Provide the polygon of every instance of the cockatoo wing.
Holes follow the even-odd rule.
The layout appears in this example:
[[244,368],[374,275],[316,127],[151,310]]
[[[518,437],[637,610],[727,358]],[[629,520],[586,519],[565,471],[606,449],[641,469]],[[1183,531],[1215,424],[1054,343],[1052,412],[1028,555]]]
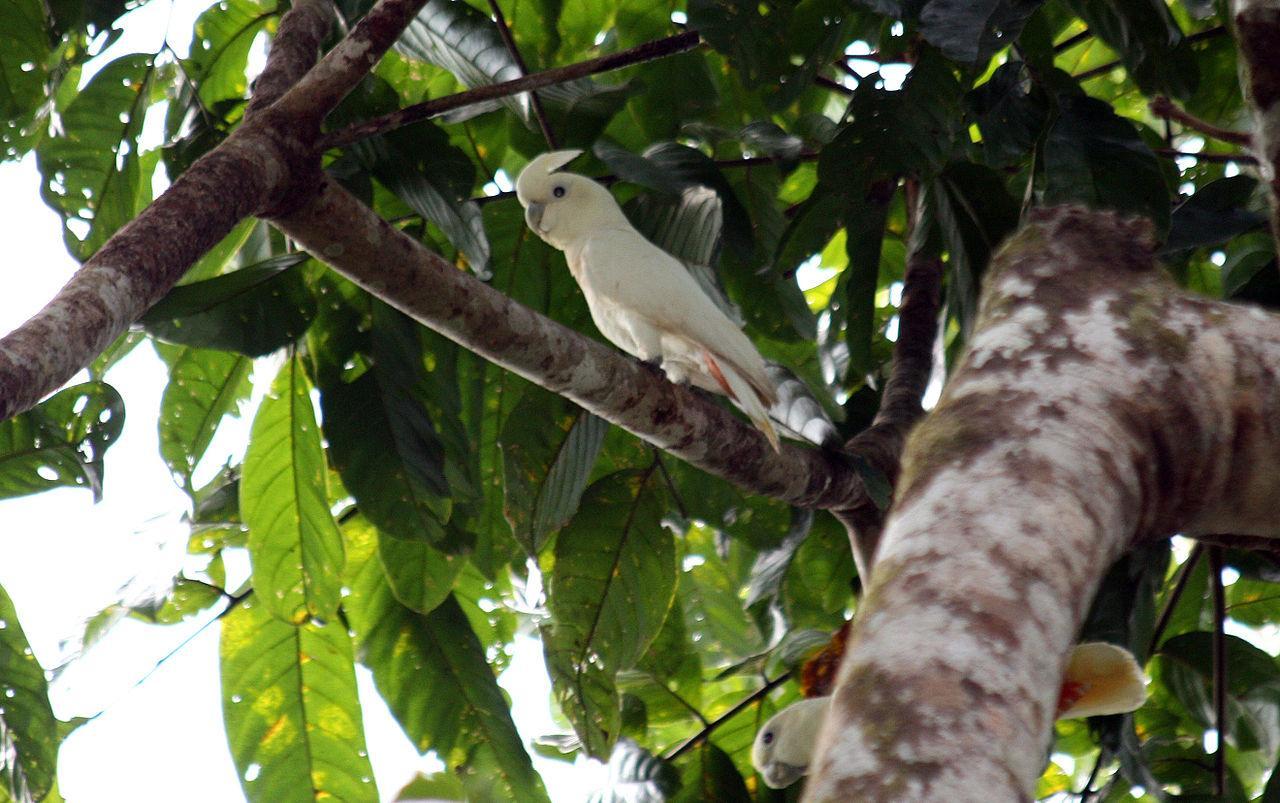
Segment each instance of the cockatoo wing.
[[579,281],[601,300],[642,318],[661,333],[678,336],[704,348],[735,367],[768,406],[776,400],[776,393],[769,379],[763,359],[749,339],[708,297],[680,263],[634,230],[611,229],[590,237],[577,255]]

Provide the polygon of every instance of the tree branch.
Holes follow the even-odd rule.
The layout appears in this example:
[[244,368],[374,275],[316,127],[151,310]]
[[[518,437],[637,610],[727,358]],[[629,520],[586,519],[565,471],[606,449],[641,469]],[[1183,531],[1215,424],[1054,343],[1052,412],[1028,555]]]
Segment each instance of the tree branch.
[[[489,5],[498,31],[522,78],[528,74],[528,69],[520,53],[497,0],[489,0]],[[558,148],[557,140],[551,127],[541,100],[536,91],[531,91],[528,96],[537,121],[550,150],[554,150]]]
[[[881,394],[880,406],[872,425],[846,443],[845,451],[861,456],[893,482],[898,475],[900,459],[907,434],[924,413],[922,402],[933,369],[933,348],[937,335],[943,272],[943,265],[939,255],[924,249],[925,237],[913,237],[905,268],[903,293],[899,311],[898,337],[894,345],[890,375]],[[853,556],[864,585],[869,581],[872,563],[883,525],[884,512],[869,498],[864,497],[856,506],[835,513],[849,532]],[[917,182],[913,179],[906,182],[912,229],[918,223],[921,198]]]
[[695,30],[655,40],[621,52],[536,73],[517,79],[479,87],[460,93],[424,102],[332,133],[320,140],[322,149],[342,147],[363,139],[473,104],[530,91],[689,50],[699,45],[699,35]]
[[697,733],[664,755],[663,759],[668,762],[676,760],[682,755],[708,738],[717,729],[726,722],[730,720],[743,710],[767,696],[771,691],[786,682],[791,676],[793,672],[788,671],[769,681],[750,695],[739,702],[715,720],[707,724]]
[[1258,161],[1255,157],[1241,153],[1232,154],[1216,153],[1196,153],[1164,148],[1158,148],[1151,151],[1158,157],[1174,159],[1189,158],[1210,163],[1222,163],[1233,162],[1240,164],[1257,165]]
[[1239,61],[1240,83],[1253,109],[1254,123],[1253,142],[1263,178],[1270,190],[1271,226],[1273,237],[1280,248],[1280,61],[1275,57],[1280,51],[1280,5],[1272,0],[1231,0],[1232,21],[1240,54]]
[[1151,113],[1163,119],[1175,121],[1187,128],[1223,142],[1245,146],[1251,145],[1251,138],[1249,134],[1220,127],[1202,120],[1184,110],[1167,97],[1161,95],[1151,100],[1148,105]]
[[1265,422],[1280,420],[1280,390],[1268,378],[1280,360],[1280,318],[1179,290],[1153,260],[1154,237],[1149,223],[1071,207],[1031,210],[1028,224],[1008,240],[987,269],[976,330],[936,409],[913,430],[868,589],[858,609],[806,793],[807,801],[896,799],[907,788],[915,800],[966,800],[978,789],[986,800],[1021,800],[1030,797],[1041,769],[1066,658],[1105,569],[1129,544],[1178,532],[1230,532],[1263,536],[1280,534],[1280,432]]
[[1194,569],[1204,551],[1204,545],[1197,544],[1191,551],[1179,570],[1177,576],[1162,608],[1152,632],[1146,655],[1142,658],[1148,658],[1156,652],[1160,645],[1161,638],[1169,623]]
[[[196,162],[157,199],[105,243],[42,310],[0,341],[0,421],[31,407],[89,363],[145,311],[168,292],[194,262],[247,216],[279,213],[298,203],[320,174],[314,143],[320,120],[378,60],[426,0],[380,0],[354,30],[273,104],[257,104],[255,113],[219,145]],[[316,0],[305,0],[281,20],[282,54],[271,57],[258,83],[268,97],[281,91],[316,53],[320,17],[328,17]]]
[[333,7],[325,0],[300,0],[281,18],[277,32],[272,41],[263,71],[253,84],[252,95],[246,111],[246,117],[250,117],[274,103],[316,63],[320,45],[333,23]]
[[786,443],[777,455],[757,430],[700,392],[671,384],[650,368],[528,308],[464,272],[386,222],[331,180],[325,180],[313,201],[274,223],[303,247],[370,292],[429,327],[491,361],[565,397],[684,460],[755,493],[777,498],[801,507],[832,508],[846,506],[863,493],[859,477],[835,454]]

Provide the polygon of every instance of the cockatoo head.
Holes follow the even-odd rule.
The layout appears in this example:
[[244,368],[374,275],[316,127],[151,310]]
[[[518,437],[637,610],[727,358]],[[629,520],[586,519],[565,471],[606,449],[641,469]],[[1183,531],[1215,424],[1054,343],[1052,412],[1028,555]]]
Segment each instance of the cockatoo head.
[[587,177],[560,170],[584,152],[580,150],[564,150],[544,153],[532,160],[521,173],[516,182],[517,197],[524,208],[526,221],[530,228],[551,245],[562,250],[588,234],[627,223],[620,207],[606,188]]
[[796,702],[774,715],[758,731],[751,752],[752,763],[761,774],[765,783],[772,788],[779,789],[790,785],[807,773],[815,750],[818,733],[830,705],[831,697],[817,697]]

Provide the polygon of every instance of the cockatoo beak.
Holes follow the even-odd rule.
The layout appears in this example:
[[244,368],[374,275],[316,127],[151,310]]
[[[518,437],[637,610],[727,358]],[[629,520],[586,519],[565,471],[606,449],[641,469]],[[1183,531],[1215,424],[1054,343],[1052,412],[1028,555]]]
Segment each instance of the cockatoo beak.
[[808,766],[797,766],[778,762],[774,762],[767,767],[763,773],[764,781],[770,788],[781,789],[791,785],[807,773]]
[[530,203],[525,210],[525,218],[528,225],[531,229],[540,234],[543,234],[540,224],[544,211],[544,205],[537,203]]

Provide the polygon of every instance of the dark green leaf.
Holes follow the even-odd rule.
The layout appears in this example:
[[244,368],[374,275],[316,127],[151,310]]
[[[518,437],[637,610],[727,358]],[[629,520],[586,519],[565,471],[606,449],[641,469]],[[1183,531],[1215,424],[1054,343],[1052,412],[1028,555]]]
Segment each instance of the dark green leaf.
[[49,44],[44,25],[44,10],[39,0],[14,0],[0,5],[0,30],[4,31],[4,47],[0,49],[0,159],[15,159],[28,150],[37,133],[31,129],[44,95]]
[[529,389],[508,418],[500,437],[502,451],[505,500],[504,512],[516,537],[532,557],[538,554],[549,535],[564,526],[575,514],[609,425],[604,421],[555,394]]
[[962,0],[928,0],[920,14],[920,31],[924,38],[937,47],[951,59],[964,62],[986,61],[996,51],[1010,45],[1020,35],[1023,25],[1045,0],[981,0],[977,2],[966,2]]
[[1045,173],[1044,202],[1054,204],[1075,202],[1097,207],[1144,215],[1152,220],[1161,232],[1167,230],[1170,216],[1169,192],[1155,156],[1139,136],[1132,123],[1116,115],[1108,103],[1084,96],[1059,96],[1059,115],[1049,129],[1043,151]]
[[700,746],[677,765],[681,770],[681,788],[675,796],[668,799],[675,803],[736,803],[750,799],[746,784],[731,758],[722,750],[708,742]]
[[207,448],[224,416],[238,414],[239,404],[248,397],[251,389],[249,377],[253,362],[247,357],[226,352],[184,348],[178,350],[170,362],[170,380],[161,399],[159,426],[160,453],[176,479],[185,487],[190,488],[192,472]]
[[981,132],[984,157],[989,164],[1000,166],[1019,161],[1032,151],[1048,120],[1048,106],[1043,94],[1028,78],[1026,65],[1021,62],[1009,62],[998,67],[989,80],[967,94],[965,101]]
[[1163,94],[1184,99],[1194,91],[1198,82],[1198,73],[1192,49],[1166,3],[1161,0],[1068,0],[1067,5],[1079,15],[1091,31],[1120,55],[1130,76],[1145,95]]
[[316,311],[316,303],[298,266],[309,258],[304,254],[287,254],[213,278],[175,287],[139,320],[149,334],[166,341],[201,348],[233,351],[250,356],[262,356],[292,342],[305,331]]
[[1267,216],[1246,207],[1257,186],[1257,180],[1241,175],[1214,181],[1200,188],[1191,196],[1178,205],[1172,212],[1169,233],[1162,252],[1166,253],[1186,249],[1217,245],[1244,233],[1266,225]]

